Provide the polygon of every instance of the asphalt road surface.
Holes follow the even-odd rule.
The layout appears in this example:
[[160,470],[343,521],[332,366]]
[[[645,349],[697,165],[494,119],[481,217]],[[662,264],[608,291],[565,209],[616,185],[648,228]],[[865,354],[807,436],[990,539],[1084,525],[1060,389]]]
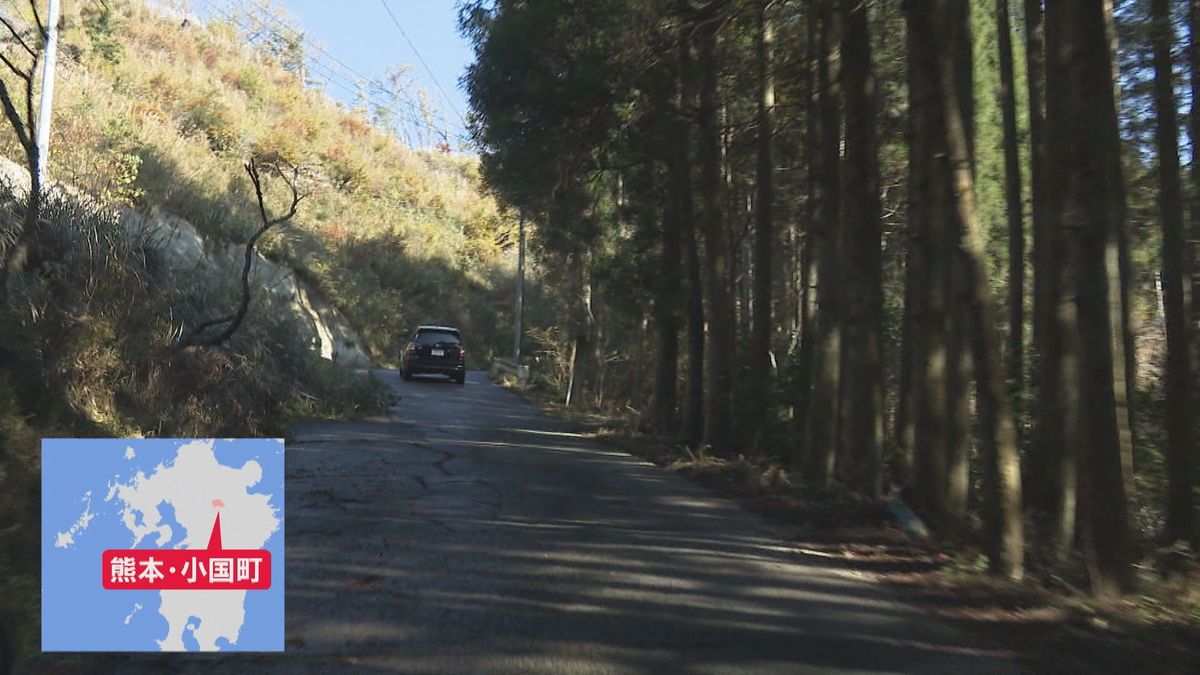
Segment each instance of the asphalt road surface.
[[[916,672],[1016,672],[1018,666],[1007,653],[980,645],[849,570],[790,547],[786,533],[678,476],[574,434],[474,371],[463,387],[434,377],[403,383],[394,371],[374,371],[402,397],[386,421],[301,424],[286,449],[286,654],[282,656],[214,656],[189,659],[186,670],[205,672],[341,672],[355,666],[367,672],[693,673]],[[163,666],[161,657],[144,657],[117,668],[139,672]]]

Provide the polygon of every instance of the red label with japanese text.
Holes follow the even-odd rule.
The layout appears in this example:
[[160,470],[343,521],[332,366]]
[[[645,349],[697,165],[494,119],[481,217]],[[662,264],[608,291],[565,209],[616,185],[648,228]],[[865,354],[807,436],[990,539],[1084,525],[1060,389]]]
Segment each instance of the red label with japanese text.
[[207,549],[106,549],[102,555],[102,585],[105,590],[267,590],[271,585],[271,559],[269,550],[237,549],[223,549],[219,512],[216,517]]
[[271,574],[270,552],[266,550],[202,549],[148,550],[144,549],[122,550],[105,550],[102,556],[102,576],[103,588],[109,590],[262,590],[270,588]]

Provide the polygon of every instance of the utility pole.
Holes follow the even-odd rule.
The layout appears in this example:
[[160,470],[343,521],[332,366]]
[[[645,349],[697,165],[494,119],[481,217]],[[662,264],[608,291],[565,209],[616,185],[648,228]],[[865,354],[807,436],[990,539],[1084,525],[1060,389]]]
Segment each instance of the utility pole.
[[45,189],[47,176],[49,137],[57,56],[58,28],[60,9],[60,0],[49,0],[44,53],[44,60],[37,126],[38,173],[40,185]]
[[519,216],[519,239],[516,306],[514,326],[514,360],[519,366],[523,329],[524,281],[525,253],[525,220],[522,212]]

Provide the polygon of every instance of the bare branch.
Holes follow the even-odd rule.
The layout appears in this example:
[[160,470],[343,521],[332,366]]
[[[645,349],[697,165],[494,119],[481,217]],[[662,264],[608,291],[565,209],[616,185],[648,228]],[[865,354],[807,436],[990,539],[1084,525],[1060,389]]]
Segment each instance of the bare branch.
[[18,112],[6,85],[0,80],[0,101],[3,105],[5,114],[17,135],[19,141],[24,149],[27,151],[31,143],[31,137],[26,128],[25,123]]
[[[299,204],[306,196],[300,193],[297,186],[300,173],[300,166],[290,166],[290,177],[276,162],[269,166],[285,182],[291,193],[291,203],[285,214],[274,218],[269,217],[267,213],[258,163],[252,158],[244,166],[254,188],[262,224],[248,240],[245,247],[244,260],[241,278],[242,296],[236,312],[232,315],[203,322],[195,327],[188,335],[177,343],[176,348],[181,349],[191,346],[201,346],[212,347],[222,345],[237,331],[248,312],[251,294],[249,280],[250,271],[254,260],[254,248],[258,240],[271,228],[290,220],[295,214]],[[209,328],[224,324],[225,328],[220,333],[201,340],[202,333]]]
[[26,123],[31,143],[27,148],[27,154],[30,160],[31,177],[37,174],[37,168],[34,161],[36,156],[36,118],[34,110],[34,75],[37,71],[39,59],[35,54],[29,71],[30,75],[25,81]]
[[306,195],[301,195],[298,191],[297,184],[300,173],[300,167],[288,164],[291,176],[284,172],[280,164],[285,162],[274,162],[268,165],[284,182],[289,188],[291,195],[291,203],[286,213],[273,219],[268,217],[265,208],[265,201],[263,196],[258,165],[256,161],[252,159],[244,165],[255,189],[261,220],[267,228],[286,221],[294,216],[300,203]]
[[44,40],[48,35],[47,27],[43,23],[40,17],[37,0],[29,0],[29,4],[33,13],[35,26]]
[[198,335],[208,328],[215,326],[232,322],[236,317],[236,315],[227,315],[229,316],[208,320],[203,322],[194,327],[189,336],[190,337]]
[[9,31],[20,46],[31,56],[36,56],[36,54],[10,20],[0,15],[0,24],[3,24]]
[[[27,72],[18,67],[16,63],[11,59],[4,52],[0,52],[0,61],[4,61],[4,65],[8,66],[8,70],[11,70],[13,74],[27,82],[30,78],[34,77],[34,73],[37,69],[37,54],[30,52],[29,54],[34,60],[34,67],[29,68],[29,71]],[[7,26],[4,17],[0,17],[0,22],[4,22]],[[26,46],[23,41],[22,46]],[[29,47],[24,48],[29,49]]]
[[27,73],[16,66],[8,57],[8,56],[0,52],[0,61],[2,61],[14,74],[22,80],[29,81],[31,77],[31,73]]

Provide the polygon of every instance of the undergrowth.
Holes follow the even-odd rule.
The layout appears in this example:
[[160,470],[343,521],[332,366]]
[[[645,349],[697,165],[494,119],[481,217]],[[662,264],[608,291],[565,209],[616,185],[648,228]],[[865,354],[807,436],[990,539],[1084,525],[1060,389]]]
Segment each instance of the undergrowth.
[[[471,337],[471,354],[484,359],[508,345],[516,221],[483,189],[475,156],[407,148],[367,110],[343,106],[290,71],[246,30],[258,5],[231,9],[237,22],[216,15],[202,19],[172,10],[170,2],[152,4],[141,0],[110,0],[104,3],[64,4],[54,124],[51,130],[50,176],[84,190],[104,203],[121,203],[146,211],[160,209],[188,220],[211,242],[242,243],[258,223],[254,198],[240,165],[246,156],[267,155],[304,167],[314,178],[303,207],[285,231],[263,243],[260,251],[269,259],[293,268],[349,319],[378,363],[392,362],[398,354],[396,339],[420,323],[455,324]],[[23,158],[13,133],[0,131],[0,153],[18,162]]]
[[[210,313],[233,304],[234,284],[202,281],[180,287],[177,275],[167,273],[144,233],[126,230],[115,212],[59,196],[47,202],[35,247],[39,254],[28,272],[10,279],[4,304],[0,306],[0,666],[7,657],[23,658],[36,650],[40,559],[40,439],[46,437],[228,437],[281,436],[292,417],[349,417],[379,413],[387,403],[384,386],[368,377],[322,360],[294,337],[297,333],[266,299],[253,305],[244,327],[222,348],[177,350],[173,344],[180,326],[194,324]],[[10,232],[23,204],[10,198],[0,205],[5,232]]]

